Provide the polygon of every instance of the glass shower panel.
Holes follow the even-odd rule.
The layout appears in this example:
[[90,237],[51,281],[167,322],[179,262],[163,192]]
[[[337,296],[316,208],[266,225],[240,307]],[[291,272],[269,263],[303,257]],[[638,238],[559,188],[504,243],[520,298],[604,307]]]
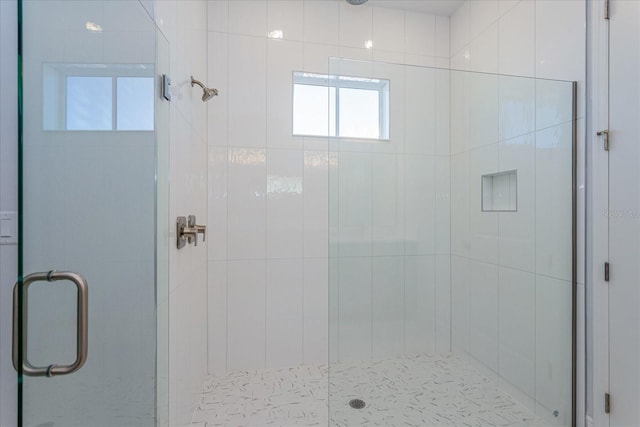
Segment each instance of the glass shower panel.
[[[376,422],[389,425],[486,425],[497,416],[516,425],[525,421],[543,425],[572,425],[574,254],[573,249],[574,97],[573,83],[374,62],[330,59],[330,75],[389,79],[390,140],[335,138],[330,141],[329,200],[329,320],[329,392],[331,425],[365,425]],[[489,195],[495,208],[483,210],[483,188],[488,177],[494,177]]]
[[[78,371],[68,375],[36,377],[20,370],[21,426],[156,426],[156,420],[166,420],[167,270],[168,136],[168,106],[159,104],[157,76],[168,68],[168,45],[139,1],[46,1],[26,0],[21,3],[23,45],[21,195],[22,232],[20,238],[22,275],[53,270],[78,272],[88,283],[88,350],[86,362]],[[76,356],[76,290],[71,282],[35,282],[22,295],[27,323],[22,330],[29,350],[21,358],[36,366],[72,364]],[[134,79],[145,79],[143,85],[133,83]]]

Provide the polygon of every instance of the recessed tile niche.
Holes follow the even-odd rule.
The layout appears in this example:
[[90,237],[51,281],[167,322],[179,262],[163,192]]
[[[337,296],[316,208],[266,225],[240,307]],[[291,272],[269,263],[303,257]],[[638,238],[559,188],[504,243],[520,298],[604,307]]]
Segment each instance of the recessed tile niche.
[[517,211],[517,170],[510,170],[512,171],[499,172],[482,176],[482,212],[498,211],[503,212],[513,212]]

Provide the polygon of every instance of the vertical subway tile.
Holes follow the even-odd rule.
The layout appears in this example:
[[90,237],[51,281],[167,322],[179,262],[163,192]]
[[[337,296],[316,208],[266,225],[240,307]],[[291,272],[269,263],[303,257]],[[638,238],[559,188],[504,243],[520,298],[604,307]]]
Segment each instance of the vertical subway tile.
[[372,343],[372,257],[345,257],[339,259],[338,295],[339,307],[338,339],[339,361],[349,361],[367,359],[371,357]]
[[266,367],[288,367],[302,364],[303,344],[303,265],[302,258],[296,259],[286,259],[268,260],[266,266]]
[[229,259],[257,259],[265,257],[266,231],[266,150],[260,149],[230,148],[228,152],[228,255]]
[[404,279],[405,283],[404,290],[405,316],[405,350],[407,354],[418,353],[430,353],[435,350],[436,326],[435,320],[436,310],[436,301],[435,297],[436,287],[436,278],[435,255],[422,255],[420,256],[406,256],[404,262],[405,266]]
[[[404,256],[380,256],[372,258],[372,357],[377,358],[393,357],[403,354],[404,350],[405,301],[404,294],[405,285],[404,276]],[[419,301],[432,306],[432,300]]]
[[301,257],[303,246],[303,152],[299,150],[267,150],[266,203],[266,258],[297,258]]
[[237,35],[229,35],[229,93],[228,97],[229,115],[229,145],[240,147],[264,147],[266,143],[266,99],[267,89],[266,85],[267,61],[267,39]]
[[303,364],[327,363],[329,323],[328,311],[329,293],[329,266],[327,258],[308,258],[303,261],[304,272],[303,277]]
[[228,329],[228,353],[227,367],[229,371],[256,369],[265,366],[265,344],[266,340],[265,331],[265,271],[266,267],[264,259],[257,261],[229,261],[227,265],[228,283],[227,297],[228,305],[227,309]]

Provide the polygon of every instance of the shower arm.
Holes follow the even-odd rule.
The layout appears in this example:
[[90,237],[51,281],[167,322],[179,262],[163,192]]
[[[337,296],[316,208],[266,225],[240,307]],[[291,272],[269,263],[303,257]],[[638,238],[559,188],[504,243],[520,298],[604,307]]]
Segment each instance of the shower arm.
[[192,87],[196,84],[202,88],[203,90],[208,89],[203,83],[197,80],[192,76],[191,77],[191,85]]
[[209,88],[203,84],[203,83],[191,76],[191,86],[197,85],[201,87],[203,91],[202,99],[203,103],[218,95],[218,90],[214,88]]

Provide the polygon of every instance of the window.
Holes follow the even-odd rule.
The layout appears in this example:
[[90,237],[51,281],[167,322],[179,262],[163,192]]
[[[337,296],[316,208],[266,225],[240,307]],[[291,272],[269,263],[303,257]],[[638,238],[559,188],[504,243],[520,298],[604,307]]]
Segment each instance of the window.
[[43,78],[43,129],[48,130],[91,131],[150,131],[154,129],[154,77],[153,64],[45,64]]
[[389,80],[345,76],[325,75],[300,72],[293,72],[293,135],[340,137],[385,140],[389,138]]

